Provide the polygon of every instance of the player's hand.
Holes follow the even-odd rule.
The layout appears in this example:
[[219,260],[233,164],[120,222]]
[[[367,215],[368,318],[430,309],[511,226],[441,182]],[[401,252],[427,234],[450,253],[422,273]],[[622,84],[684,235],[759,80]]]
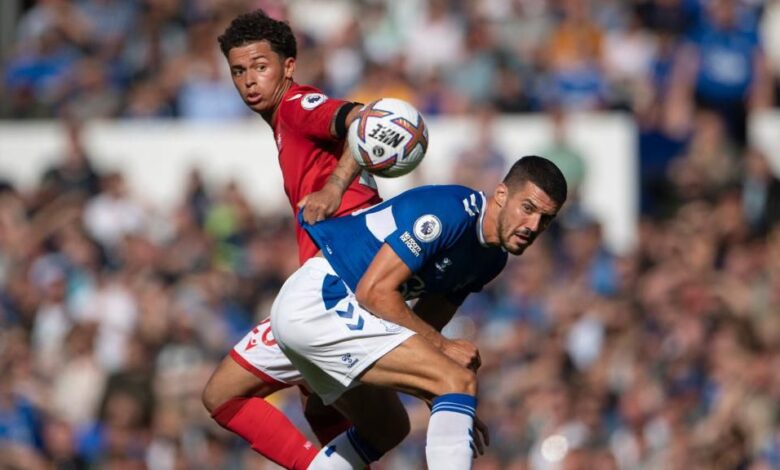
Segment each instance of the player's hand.
[[310,224],[324,220],[336,212],[341,202],[342,195],[340,190],[327,183],[321,190],[308,194],[298,203],[298,207],[303,209],[303,217],[306,222]]
[[[485,447],[490,446],[488,427],[481,421],[479,417],[475,417],[473,438],[475,446],[479,455],[484,455],[485,451]],[[477,454],[473,457],[476,458]]]
[[461,366],[468,368],[476,372],[481,365],[481,360],[479,352],[476,346],[467,340],[459,339],[450,340],[448,339],[444,341],[441,347],[442,352]]

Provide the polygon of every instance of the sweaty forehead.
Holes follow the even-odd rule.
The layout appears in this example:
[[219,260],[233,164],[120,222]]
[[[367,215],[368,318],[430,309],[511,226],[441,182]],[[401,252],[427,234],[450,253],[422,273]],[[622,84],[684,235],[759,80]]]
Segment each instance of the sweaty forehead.
[[552,215],[556,214],[559,208],[558,204],[544,191],[535,184],[529,181],[528,181],[518,190],[516,192],[513,196],[518,202],[529,201],[535,205],[540,210],[544,213]]

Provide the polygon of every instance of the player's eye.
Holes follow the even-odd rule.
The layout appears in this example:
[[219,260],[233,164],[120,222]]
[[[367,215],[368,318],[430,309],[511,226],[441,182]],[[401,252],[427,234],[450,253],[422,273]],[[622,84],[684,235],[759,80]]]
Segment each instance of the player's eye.
[[529,204],[523,204],[522,207],[525,213],[530,214],[533,212],[533,207]]
[[233,77],[237,77],[241,75],[243,73],[243,69],[232,69],[231,73]]
[[259,64],[255,66],[255,70],[259,72],[262,72],[266,70],[267,69],[267,65],[265,64]]

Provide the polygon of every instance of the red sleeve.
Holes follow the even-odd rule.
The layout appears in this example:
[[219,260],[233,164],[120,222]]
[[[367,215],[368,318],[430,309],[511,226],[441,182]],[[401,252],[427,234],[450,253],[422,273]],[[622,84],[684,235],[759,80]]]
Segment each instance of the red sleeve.
[[347,101],[331,98],[315,90],[310,92],[297,93],[283,100],[279,110],[279,119],[284,122],[285,126],[305,137],[315,140],[325,140],[332,141],[337,140],[331,133],[332,122],[338,111]]

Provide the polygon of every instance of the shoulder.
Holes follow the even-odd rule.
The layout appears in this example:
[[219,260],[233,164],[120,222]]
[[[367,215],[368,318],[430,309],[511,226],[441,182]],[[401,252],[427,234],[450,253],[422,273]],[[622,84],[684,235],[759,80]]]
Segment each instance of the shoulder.
[[451,185],[430,185],[413,189],[404,193],[399,198],[398,210],[408,217],[415,217],[415,223],[440,223],[444,225],[464,226],[476,221],[482,209],[483,203],[483,196],[479,192],[463,186]]
[[308,111],[316,108],[328,101],[329,97],[317,88],[312,86],[295,84],[287,91],[282,99],[280,106],[281,110],[293,110],[300,109]]
[[315,87],[295,84],[285,94],[279,106],[278,119],[287,127],[311,137],[326,139],[331,137],[331,129],[332,119],[344,102],[343,100],[330,98]]
[[400,196],[411,202],[425,205],[433,207],[440,206],[443,208],[450,208],[456,205],[462,206],[462,202],[465,198],[467,201],[474,195],[475,200],[480,193],[477,191],[464,186],[454,185],[425,185],[407,191]]

